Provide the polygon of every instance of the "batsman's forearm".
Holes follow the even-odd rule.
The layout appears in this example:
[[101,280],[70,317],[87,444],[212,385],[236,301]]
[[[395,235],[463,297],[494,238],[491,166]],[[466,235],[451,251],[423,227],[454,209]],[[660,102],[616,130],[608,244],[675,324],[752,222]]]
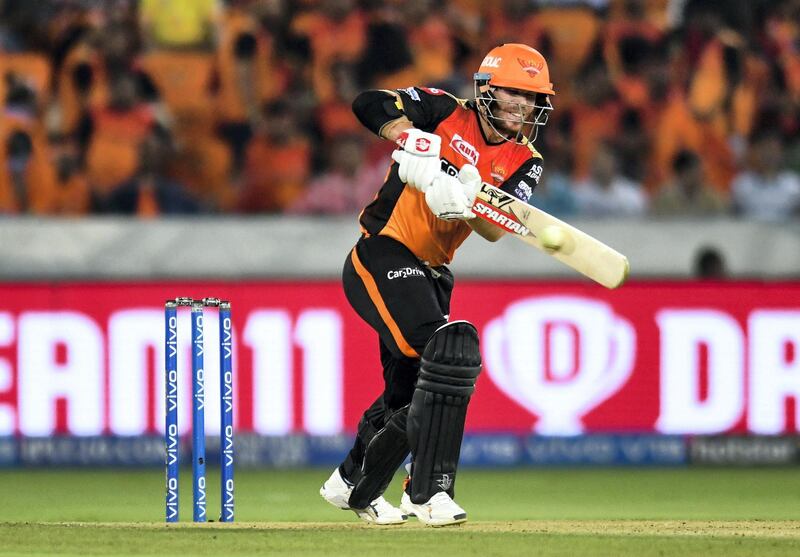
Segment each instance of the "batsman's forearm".
[[491,242],[496,242],[506,233],[498,227],[478,217],[473,218],[465,221],[473,230],[485,239]]
[[388,123],[380,130],[380,136],[395,143],[403,132],[414,127],[412,122],[404,116]]
[[399,96],[396,92],[389,90],[369,90],[358,95],[353,102],[352,107],[354,113],[361,123],[368,129],[379,136],[393,141],[397,139],[401,132],[413,126],[403,111],[403,106]]

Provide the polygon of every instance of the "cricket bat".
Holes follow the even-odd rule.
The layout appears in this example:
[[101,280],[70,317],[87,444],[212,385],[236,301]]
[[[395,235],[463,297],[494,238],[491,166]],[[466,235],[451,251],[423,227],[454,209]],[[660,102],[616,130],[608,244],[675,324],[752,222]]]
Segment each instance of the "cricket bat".
[[[629,273],[629,263],[625,256],[591,236],[549,214],[518,199],[487,183],[482,183],[472,208],[475,215],[503,229],[522,241],[530,244],[607,288],[612,289],[622,285]],[[564,241],[557,251],[543,246],[538,236],[545,227],[558,226],[564,231]]]

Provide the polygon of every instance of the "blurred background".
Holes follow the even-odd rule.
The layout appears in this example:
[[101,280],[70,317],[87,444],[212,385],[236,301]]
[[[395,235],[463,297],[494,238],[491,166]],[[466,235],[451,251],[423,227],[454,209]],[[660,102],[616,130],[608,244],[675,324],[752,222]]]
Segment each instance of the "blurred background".
[[[238,447],[241,466],[334,464],[347,448],[361,412],[381,388],[375,338],[351,311],[337,284],[342,262],[359,234],[355,215],[375,195],[389,164],[392,145],[369,135],[351,114],[351,101],[361,89],[434,86],[471,98],[473,74],[488,49],[503,42],[525,42],[546,55],[555,87],[555,111],[536,145],[544,157],[544,176],[532,202],[623,251],[631,259],[632,281],[609,292],[518,242],[468,240],[452,265],[459,280],[451,316],[477,323],[486,363],[470,415],[462,459],[474,465],[579,464],[795,463],[800,420],[800,0],[681,0],[505,1],[450,0],[1,0],[0,5],[0,465],[163,464],[163,300],[180,296],[230,298],[234,313]],[[182,409],[181,431],[188,430],[188,316],[182,316]],[[208,432],[217,433],[215,370],[209,363]],[[215,319],[208,318],[207,357],[215,362]]]
[[372,197],[392,146],[371,137],[353,117],[349,105],[359,90],[423,85],[443,88],[465,98],[472,97],[472,76],[486,52],[498,43],[520,41],[533,45],[547,57],[557,93],[553,117],[538,145],[546,161],[545,183],[537,194],[537,203],[560,216],[620,217],[667,217],[735,215],[764,222],[796,218],[800,204],[800,29],[800,4],[795,0],[612,0],[576,1],[374,0],[109,0],[0,1],[0,142],[0,213],[50,215],[126,214],[146,218],[171,214],[354,214]]

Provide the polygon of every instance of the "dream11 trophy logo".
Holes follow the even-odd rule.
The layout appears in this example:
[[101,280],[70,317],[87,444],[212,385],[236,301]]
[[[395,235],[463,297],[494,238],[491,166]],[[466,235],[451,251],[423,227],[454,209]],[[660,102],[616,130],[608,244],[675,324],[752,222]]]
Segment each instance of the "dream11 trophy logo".
[[635,360],[635,331],[628,321],[615,314],[608,304],[587,298],[567,296],[526,298],[507,307],[503,315],[492,320],[485,327],[483,340],[485,370],[494,383],[503,393],[539,418],[533,429],[540,435],[574,435],[584,432],[582,417],[609,398],[623,386],[631,375]]

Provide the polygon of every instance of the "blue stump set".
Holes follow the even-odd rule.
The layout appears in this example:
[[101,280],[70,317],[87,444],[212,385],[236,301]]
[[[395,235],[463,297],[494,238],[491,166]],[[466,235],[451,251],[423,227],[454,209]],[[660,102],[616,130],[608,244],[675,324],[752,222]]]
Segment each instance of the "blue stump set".
[[231,304],[216,298],[204,298],[200,300],[184,297],[165,302],[165,408],[166,480],[166,522],[175,522],[179,521],[179,488],[178,377],[177,367],[178,355],[178,307],[189,307],[191,311],[192,383],[192,454],[193,522],[207,522],[206,504],[205,393],[204,350],[204,310],[208,307],[217,307],[219,312],[220,382],[220,429],[221,503],[220,522],[234,522],[234,469],[232,351]]

